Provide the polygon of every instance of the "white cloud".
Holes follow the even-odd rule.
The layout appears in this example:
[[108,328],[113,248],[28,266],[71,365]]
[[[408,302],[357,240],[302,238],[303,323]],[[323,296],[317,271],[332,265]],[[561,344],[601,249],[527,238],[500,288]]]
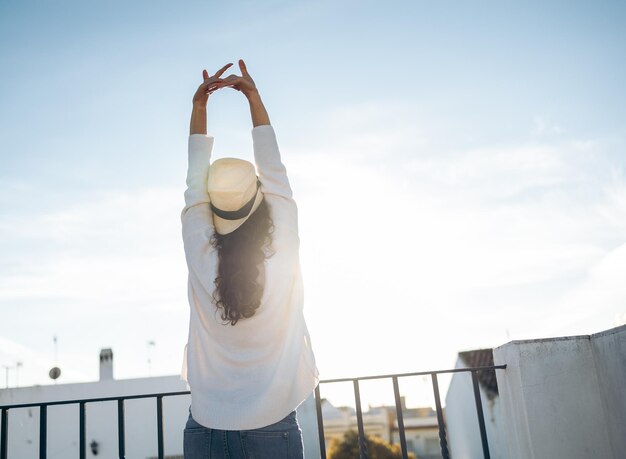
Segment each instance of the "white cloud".
[[179,190],[163,189],[150,189],[137,192],[111,192],[58,211],[17,217],[6,216],[0,225],[3,240],[14,241],[21,250],[6,249],[5,254],[11,265],[11,271],[0,278],[0,299],[7,301],[16,298],[74,298],[92,305],[106,303],[110,305],[120,301],[156,302],[173,301],[172,289],[184,283],[184,263],[178,216],[182,205],[182,195]]
[[[67,346],[63,351],[63,368],[80,368],[82,373],[64,372],[64,382],[97,378],[97,352],[102,347],[112,346],[121,357],[117,360],[116,375],[121,377],[144,376],[147,370],[143,347],[147,339],[154,339],[162,345],[159,355],[154,357],[153,374],[176,373],[180,368],[188,317],[186,282],[187,275],[180,233],[180,213],[183,203],[182,191],[165,188],[129,192],[117,191],[88,197],[83,201],[76,200],[67,208],[23,215],[5,214],[0,219],[0,236],[3,242],[2,274],[0,278],[0,309],[4,318],[0,331],[8,339],[21,339],[25,345],[35,349],[45,348],[42,337],[57,332]],[[39,364],[36,374],[24,371],[24,383],[47,383]],[[15,355],[36,362],[35,354],[16,348]]]
[[[447,350],[451,356],[462,347],[502,344],[507,327],[517,339],[555,335],[568,314],[556,306],[574,300],[588,271],[603,259],[622,237],[626,214],[621,210],[624,176],[614,172],[616,165],[599,142],[574,139],[440,152],[426,134],[417,137],[394,120],[383,121],[379,113],[393,113],[387,105],[380,109],[346,110],[351,119],[341,124],[339,115],[331,118],[337,138],[325,135],[323,146],[292,146],[286,159],[299,203],[308,312],[315,332],[326,337],[337,336],[359,344],[364,355],[385,355],[376,365],[398,368],[409,356],[408,350],[439,343],[438,359]],[[346,368],[352,358],[337,358],[339,343],[325,337],[322,362],[336,373],[358,372],[364,363],[355,361],[353,369]],[[586,306],[586,314],[606,317],[609,311]],[[626,291],[618,290],[604,302],[626,300]],[[368,137],[380,139],[374,147],[360,140]],[[384,140],[392,130],[394,141],[385,146]]]
[[561,334],[584,334],[596,332],[614,326],[621,325],[626,317],[626,285],[624,281],[626,270],[626,242],[618,247],[610,251],[597,263],[589,267],[588,274],[583,282],[575,286],[562,297],[559,302],[553,305],[550,315],[559,319],[556,325]]

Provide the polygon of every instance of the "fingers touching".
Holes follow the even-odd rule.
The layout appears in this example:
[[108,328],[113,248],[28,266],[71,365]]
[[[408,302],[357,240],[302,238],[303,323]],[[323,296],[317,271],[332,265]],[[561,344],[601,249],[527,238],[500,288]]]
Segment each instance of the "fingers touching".
[[231,87],[238,90],[237,84],[239,83],[242,77],[239,76],[235,74],[232,74],[222,79],[216,84],[216,87],[220,88],[225,87]]
[[221,77],[227,69],[233,65],[233,63],[228,63],[216,72],[213,76],[209,76],[207,69],[203,70],[203,83],[206,88],[208,94],[210,94],[219,88],[228,87],[241,91],[243,89],[239,86],[243,83],[245,84],[248,80],[252,81],[249,74],[245,63],[243,59],[239,59],[238,63],[241,72],[241,76],[234,74],[232,74],[224,78]]
[[[214,75],[210,76],[207,70],[203,68],[202,75],[203,81],[198,88],[193,98],[194,104],[206,104],[208,96],[220,88],[225,86],[229,86],[239,91],[243,91],[240,85],[242,77],[233,74],[223,80],[221,77],[227,69],[233,65],[233,63],[228,63],[218,70]],[[238,63],[244,77],[249,78],[245,69],[245,65],[241,59]]]
[[[243,59],[239,59],[238,64],[243,77],[244,76],[248,75],[248,73],[246,65]],[[220,77],[229,67],[233,65],[231,62],[223,67],[215,73],[214,77]]]
[[234,64],[230,63],[224,66],[220,69],[211,77],[209,77],[209,73],[205,68],[203,71],[203,79],[205,83],[211,78],[212,79],[219,79],[222,74],[231,66]]

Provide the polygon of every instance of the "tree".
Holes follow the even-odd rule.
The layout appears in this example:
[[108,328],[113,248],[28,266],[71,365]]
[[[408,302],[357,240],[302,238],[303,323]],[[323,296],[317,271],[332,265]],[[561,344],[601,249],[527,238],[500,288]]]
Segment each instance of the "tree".
[[[335,438],[332,440],[329,451],[329,459],[359,459],[359,441],[357,432],[353,430],[346,432],[341,440]],[[402,459],[402,454],[400,445],[392,445],[376,437],[366,436],[366,446],[369,459]],[[410,452],[409,459],[417,459],[414,454]]]

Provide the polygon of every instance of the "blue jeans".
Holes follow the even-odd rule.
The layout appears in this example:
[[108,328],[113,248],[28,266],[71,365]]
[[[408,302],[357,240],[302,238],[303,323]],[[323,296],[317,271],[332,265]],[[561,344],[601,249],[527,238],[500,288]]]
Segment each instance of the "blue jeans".
[[184,430],[184,459],[304,459],[302,435],[296,416],[296,411],[292,412],[279,422],[258,429],[237,431],[221,430],[208,428],[196,422],[192,417],[191,410]]

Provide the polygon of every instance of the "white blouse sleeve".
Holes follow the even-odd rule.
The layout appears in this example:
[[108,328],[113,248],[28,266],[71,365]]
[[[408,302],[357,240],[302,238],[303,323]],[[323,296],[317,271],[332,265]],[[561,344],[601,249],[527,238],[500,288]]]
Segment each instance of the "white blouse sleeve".
[[284,164],[282,163],[279,148],[274,130],[271,125],[262,125],[252,128],[254,155],[261,184],[261,190],[268,200],[272,209],[272,216],[275,225],[280,225],[293,232],[298,233],[298,221],[297,208]]
[[185,206],[182,211],[181,215],[183,238],[184,240],[193,235],[204,232],[213,233],[213,221],[212,212],[209,204],[210,200],[207,187],[211,154],[214,141],[213,136],[202,134],[191,134],[188,139],[188,167],[186,183],[187,188],[184,194],[185,200]]

